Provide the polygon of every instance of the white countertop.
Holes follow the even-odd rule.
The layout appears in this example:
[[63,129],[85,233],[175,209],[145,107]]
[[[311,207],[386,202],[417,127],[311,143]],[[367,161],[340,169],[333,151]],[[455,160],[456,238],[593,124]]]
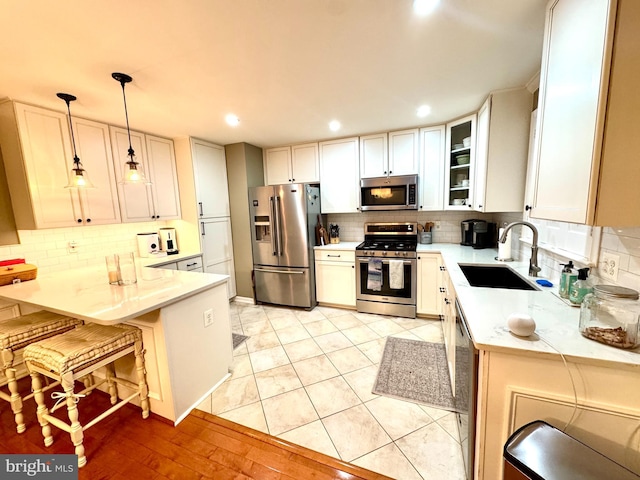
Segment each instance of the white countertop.
[[[640,350],[629,351],[612,347],[587,339],[578,330],[580,309],[566,304],[557,296],[558,286],[555,281],[553,287],[538,286],[539,291],[530,291],[477,287],[470,286],[458,263],[498,264],[507,265],[534,283],[536,278],[528,277],[528,259],[524,262],[497,262],[497,249],[476,249],[456,244],[419,244],[417,251],[440,253],[453,283],[459,303],[465,315],[474,343],[478,349],[490,351],[501,351],[512,353],[516,350],[533,355],[557,355],[559,351],[567,358],[575,362],[611,366],[611,362],[634,368],[640,367]],[[507,329],[507,318],[514,313],[524,313],[533,317],[536,323],[536,331],[532,336],[524,338],[515,336]],[[328,249],[334,245],[315,248]],[[343,247],[353,242],[343,242]]]
[[223,275],[142,267],[141,261],[137,258],[137,283],[129,286],[109,285],[107,277],[106,266],[90,267],[40,275],[34,280],[0,287],[0,299],[27,304],[43,309],[93,322],[104,324],[120,323],[181,300],[200,292],[214,287],[227,281],[228,275]]
[[341,242],[337,244],[330,244],[322,246],[314,246],[314,250],[322,249],[325,250],[354,250],[361,242]]

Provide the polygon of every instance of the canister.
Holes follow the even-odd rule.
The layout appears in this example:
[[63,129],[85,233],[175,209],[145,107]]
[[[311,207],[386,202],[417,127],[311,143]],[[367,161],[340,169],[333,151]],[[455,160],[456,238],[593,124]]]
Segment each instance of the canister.
[[582,335],[588,338],[614,347],[627,349],[634,348],[639,345],[639,328],[640,308],[639,295],[636,290],[612,285],[597,285],[593,287],[593,292],[585,296],[581,306],[579,329]]

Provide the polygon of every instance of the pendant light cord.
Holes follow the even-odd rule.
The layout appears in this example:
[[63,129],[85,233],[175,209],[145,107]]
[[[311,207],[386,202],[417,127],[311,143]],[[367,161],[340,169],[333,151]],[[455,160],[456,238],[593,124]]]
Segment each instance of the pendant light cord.
[[131,143],[130,127],[129,126],[128,114],[126,98],[125,87],[125,82],[121,80],[120,82],[122,87],[124,104],[125,114],[127,129],[129,144],[129,155],[133,157],[134,153]]
[[72,143],[74,158],[74,163],[79,163],[80,161],[78,157],[77,156],[75,142],[75,138],[72,124],[72,120],[70,110],[70,102],[69,100],[65,100],[65,101],[67,105],[69,117],[69,122],[72,139]]

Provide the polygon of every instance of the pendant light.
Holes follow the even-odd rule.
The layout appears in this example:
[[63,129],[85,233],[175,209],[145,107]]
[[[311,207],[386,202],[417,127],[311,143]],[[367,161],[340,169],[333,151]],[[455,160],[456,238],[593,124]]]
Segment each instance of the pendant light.
[[70,94],[62,93],[57,93],[57,97],[65,101],[68,111],[69,123],[72,140],[73,152],[74,157],[73,160],[73,166],[69,175],[69,183],[63,188],[80,188],[84,189],[95,188],[89,179],[86,171],[83,167],[81,161],[77,155],[72,120],[70,110],[70,102],[74,101],[78,98]]
[[131,135],[129,125],[128,115],[125,91],[125,84],[132,82],[132,77],[126,74],[125,73],[112,73],[112,77],[121,84],[122,88],[125,111],[126,122],[129,144],[128,152],[129,160],[125,162],[122,179],[119,183],[130,184],[136,184],[140,183],[145,184],[150,184],[145,175],[142,164],[136,161],[135,153],[131,144]]

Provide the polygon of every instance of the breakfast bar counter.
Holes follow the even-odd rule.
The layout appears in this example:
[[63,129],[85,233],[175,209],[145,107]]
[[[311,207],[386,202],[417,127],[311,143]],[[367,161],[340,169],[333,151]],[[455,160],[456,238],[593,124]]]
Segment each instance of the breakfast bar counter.
[[[23,314],[38,310],[46,310],[105,325],[127,322],[142,329],[151,411],[177,424],[221,383],[228,377],[232,359],[231,329],[226,284],[229,276],[143,267],[137,264],[137,284],[122,286],[109,284],[105,266],[89,267],[39,275],[35,280],[0,287],[0,300],[18,304]],[[116,375],[130,379],[134,379],[135,369],[133,358],[125,357],[116,364]],[[122,387],[119,396],[124,399],[130,393]]]

